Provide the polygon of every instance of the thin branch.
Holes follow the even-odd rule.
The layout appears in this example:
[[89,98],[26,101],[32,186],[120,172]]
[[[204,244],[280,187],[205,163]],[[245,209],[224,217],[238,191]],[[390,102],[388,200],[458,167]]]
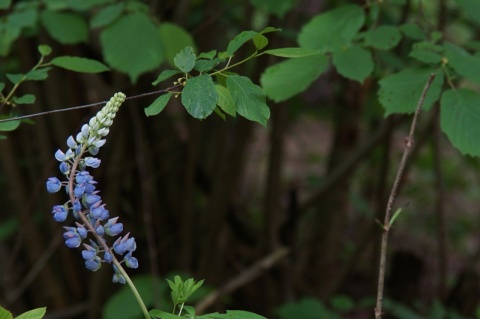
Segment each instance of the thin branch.
[[[37,113],[21,116],[4,119],[0,119],[0,123],[18,120],[26,119],[56,113],[86,108],[102,105],[105,105],[109,101],[101,101],[103,102],[98,102],[90,104],[83,105],[54,110]],[[179,87],[181,85],[177,85],[161,90],[150,92],[145,93],[126,97],[126,100],[135,99],[144,97],[152,95],[164,93],[169,92],[174,89]]]
[[196,312],[201,313],[223,296],[232,292],[253,280],[266,270],[270,269],[274,265],[289,254],[289,249],[285,247],[281,247],[271,253],[247,269],[236,277],[227,282],[226,284],[217,290],[210,293],[196,304]]
[[389,198],[386,209],[382,235],[380,259],[377,295],[376,306],[374,311],[376,319],[382,319],[382,312],[386,263],[386,258],[389,232],[391,225],[391,216],[393,203],[396,197],[398,187],[402,178],[406,163],[414,142],[414,134],[418,117],[425,100],[428,91],[436,75],[435,73],[431,73],[428,79],[421,95],[411,124],[409,134],[405,140],[405,148]]

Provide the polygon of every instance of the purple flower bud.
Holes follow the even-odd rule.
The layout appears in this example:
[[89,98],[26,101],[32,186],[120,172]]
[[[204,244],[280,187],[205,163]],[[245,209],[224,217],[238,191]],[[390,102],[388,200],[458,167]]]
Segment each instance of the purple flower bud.
[[95,219],[102,220],[102,221],[108,219],[109,215],[109,211],[105,209],[104,210],[104,205],[101,206],[90,210],[91,214]]
[[122,275],[118,273],[114,274],[113,277],[112,282],[115,283],[125,284],[126,282],[126,280],[123,275]]
[[114,262],[113,261],[113,258],[111,254],[107,252],[104,253],[104,258],[105,262],[110,263]]
[[61,162],[60,166],[59,164],[59,169],[61,173],[66,174],[68,174],[70,170],[70,165],[66,162]]
[[130,238],[125,242],[125,246],[127,251],[132,252],[136,250],[136,243],[134,238],[132,238],[134,237]]
[[61,162],[65,161],[66,157],[65,153],[64,153],[59,149],[58,149],[55,154],[55,158],[59,161]]
[[109,227],[105,227],[106,231],[107,234],[112,237],[118,236],[119,234],[123,232],[123,225],[122,223],[118,223]]
[[93,157],[86,157],[85,160],[85,165],[89,167],[96,168],[98,168],[100,166],[101,160],[98,159]]
[[89,194],[86,194],[85,198],[84,196],[85,201],[84,205],[88,208],[90,208],[90,206],[94,205],[100,202],[101,201],[101,197],[100,196],[93,193]]
[[46,183],[47,191],[50,193],[54,193],[58,192],[61,188],[61,182],[55,177],[49,177]]
[[78,199],[77,198],[73,204],[73,212],[75,213],[79,213],[81,211],[81,207],[82,208],[80,203]]
[[82,196],[85,192],[85,186],[82,185],[84,184],[79,184],[81,185],[77,185],[74,189],[74,196],[77,197],[77,198]]
[[134,257],[132,257],[132,252],[130,252],[125,255],[124,260],[127,267],[135,269],[138,268],[138,260]]
[[101,266],[101,259],[97,256],[92,260],[87,260],[85,263],[86,268],[89,270],[93,271],[97,271]]
[[82,253],[82,257],[86,260],[92,260],[96,257],[96,253],[95,250],[83,250]]
[[77,172],[76,175],[75,179],[76,183],[81,184],[85,183],[89,181],[93,180],[93,178],[88,171],[79,171],[81,172]]
[[122,241],[122,237],[120,237],[114,242],[113,247],[114,251],[119,255],[123,255],[126,251],[126,246],[124,242]]
[[103,226],[101,225],[100,225],[96,227],[95,230],[98,235],[102,237],[104,236],[105,232],[105,230]]
[[85,227],[77,222],[76,221],[77,228],[77,232],[83,240],[84,239],[87,237],[88,231]]
[[64,222],[66,219],[68,215],[68,213],[64,205],[55,205],[52,210],[53,217],[56,222]]
[[77,148],[78,145],[73,137],[74,136],[69,136],[69,138],[67,140],[67,145],[68,147],[73,149]]

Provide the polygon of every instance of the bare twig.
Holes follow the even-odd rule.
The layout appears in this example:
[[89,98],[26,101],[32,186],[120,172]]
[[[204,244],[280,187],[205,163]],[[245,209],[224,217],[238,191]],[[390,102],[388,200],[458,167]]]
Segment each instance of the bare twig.
[[285,247],[281,247],[265,257],[228,282],[217,290],[210,293],[196,304],[196,312],[201,313],[221,297],[232,292],[242,286],[248,283],[260,275],[261,273],[270,268],[279,261],[289,254],[289,249]]
[[418,117],[425,100],[428,91],[436,75],[435,73],[432,73],[428,79],[421,95],[412,121],[409,133],[405,140],[405,146],[403,154],[392,189],[391,190],[386,209],[381,243],[381,247],[379,271],[376,306],[374,311],[376,319],[382,319],[382,312],[386,263],[386,258],[389,232],[391,225],[392,209],[393,203],[396,197],[397,190],[399,185],[411,150],[414,143],[414,134]]

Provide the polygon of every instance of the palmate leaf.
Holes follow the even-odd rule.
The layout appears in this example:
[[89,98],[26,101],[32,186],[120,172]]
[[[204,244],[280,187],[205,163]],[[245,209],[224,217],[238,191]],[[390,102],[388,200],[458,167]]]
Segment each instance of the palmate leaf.
[[441,104],[441,127],[443,131],[447,136],[453,145],[464,155],[480,156],[480,125],[477,124],[480,123],[480,95],[473,91],[465,89],[460,89],[455,91],[449,90],[443,93]]
[[270,111],[266,103],[266,96],[263,90],[258,86],[252,83],[250,79],[246,77],[238,75],[229,75],[226,80],[227,88],[231,95],[237,107],[237,113],[248,119],[259,123],[265,127],[270,116]]
[[207,74],[205,74],[188,79],[181,95],[181,101],[190,115],[192,115],[194,118],[203,119],[210,115],[214,110],[218,101],[218,95],[211,76]]
[[432,69],[426,68],[422,69],[412,68],[400,72],[386,77],[379,82],[380,88],[378,95],[380,102],[385,109],[385,116],[396,113],[404,114],[405,113],[414,113],[425,85],[431,73],[438,73],[434,81],[433,81],[427,94],[423,107],[427,111],[439,97],[441,92],[441,88],[444,80],[442,74]]

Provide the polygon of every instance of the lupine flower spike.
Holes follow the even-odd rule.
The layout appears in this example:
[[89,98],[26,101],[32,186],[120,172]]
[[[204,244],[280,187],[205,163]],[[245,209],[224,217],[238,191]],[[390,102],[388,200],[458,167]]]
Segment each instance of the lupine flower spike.
[[[114,118],[125,98],[124,93],[116,93],[106,105],[95,116],[91,118],[88,124],[83,125],[76,137],[70,136],[67,140],[68,149],[64,152],[58,149],[54,157],[60,162],[59,170],[66,177],[66,181],[61,181],[55,177],[48,178],[46,185],[48,192],[53,193],[57,192],[64,188],[70,199],[62,205],[55,205],[52,210],[53,219],[58,222],[64,222],[70,214],[76,219],[75,226],[64,226],[65,232],[63,236],[66,244],[69,248],[77,248],[83,244],[82,256],[85,261],[85,267],[92,271],[98,270],[103,263],[113,264],[113,282],[126,283],[125,274],[120,269],[123,262],[128,268],[138,268],[138,261],[132,254],[136,248],[135,239],[128,234],[124,236],[119,236],[123,231],[123,224],[118,221],[119,217],[110,217],[110,213],[106,208],[96,188],[96,183],[88,169],[99,167],[101,162],[98,158],[94,157],[105,143],[105,138],[108,134]],[[119,238],[112,240],[112,247],[107,244],[106,236]],[[89,154],[93,156],[83,156]]]

